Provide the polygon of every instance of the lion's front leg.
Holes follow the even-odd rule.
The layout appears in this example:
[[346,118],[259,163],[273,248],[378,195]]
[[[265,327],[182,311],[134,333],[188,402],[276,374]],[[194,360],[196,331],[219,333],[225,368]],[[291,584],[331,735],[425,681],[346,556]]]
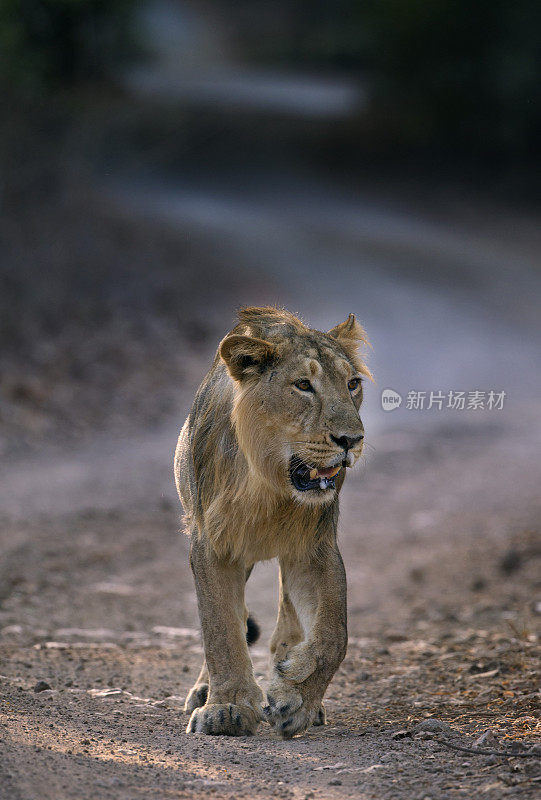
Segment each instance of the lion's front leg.
[[290,649],[304,639],[304,634],[292,601],[288,594],[287,590],[284,586],[283,571],[281,568],[280,575],[280,581],[279,604],[278,616],[273,634],[270,643],[270,650],[272,662],[271,668],[277,663],[283,660]]
[[244,595],[246,572],[245,565],[225,562],[217,558],[205,541],[193,537],[190,558],[195,580],[209,682],[208,696],[204,705],[194,708],[187,729],[188,733],[222,734],[229,735],[249,735],[254,733],[262,716],[261,706],[263,695],[255,680],[246,641]]
[[345,572],[340,554],[334,543],[319,547],[318,552],[301,563],[289,563],[282,561],[280,565],[283,595],[292,603],[304,635],[303,640],[280,653],[281,659],[275,658],[267,699],[268,705],[265,711],[268,720],[282,736],[288,738],[304,731],[313,724],[322,724],[322,698],[329,683],[345,655],[347,643],[346,592]]

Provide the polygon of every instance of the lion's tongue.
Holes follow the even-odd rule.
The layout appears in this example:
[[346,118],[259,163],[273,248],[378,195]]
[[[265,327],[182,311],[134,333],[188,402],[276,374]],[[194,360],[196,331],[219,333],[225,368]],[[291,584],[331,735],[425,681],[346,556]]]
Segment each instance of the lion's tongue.
[[331,478],[335,476],[340,470],[340,466],[333,467],[322,469],[315,469],[315,468],[310,471],[310,478],[313,480],[319,478]]

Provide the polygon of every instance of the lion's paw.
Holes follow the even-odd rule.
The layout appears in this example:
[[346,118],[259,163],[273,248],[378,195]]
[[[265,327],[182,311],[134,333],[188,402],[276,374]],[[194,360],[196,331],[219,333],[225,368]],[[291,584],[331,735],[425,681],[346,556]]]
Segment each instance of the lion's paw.
[[189,714],[190,714],[197,708],[204,706],[207,701],[209,686],[206,684],[198,684],[194,685],[187,696],[184,707],[184,711]]
[[194,709],[190,718],[186,731],[188,733],[199,733],[213,735],[246,736],[255,734],[260,719],[251,707],[229,704],[210,704]]
[[306,703],[300,690],[292,685],[281,685],[275,684],[269,691],[267,695],[268,705],[263,709],[266,719],[279,735],[287,739],[304,732],[313,724],[319,725],[324,724],[325,715],[321,703],[311,704]]

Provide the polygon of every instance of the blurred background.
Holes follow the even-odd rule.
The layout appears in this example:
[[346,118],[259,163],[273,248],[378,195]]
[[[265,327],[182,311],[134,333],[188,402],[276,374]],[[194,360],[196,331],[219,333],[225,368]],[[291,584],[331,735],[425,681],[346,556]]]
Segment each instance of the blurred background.
[[[0,448],[7,453],[47,441],[74,440],[99,430],[162,424],[186,411],[180,396],[193,358],[198,376],[240,304],[277,303],[292,307],[316,327],[330,326],[354,310],[375,344],[371,364],[378,382],[368,398],[372,427],[432,421],[433,414],[405,413],[407,391],[505,390],[514,409],[536,402],[539,380],[532,363],[538,351],[540,79],[540,8],[535,2],[427,2],[249,3],[101,0],[3,1],[0,6],[2,211]],[[383,413],[378,394],[388,386],[402,393],[405,401],[390,421]],[[500,423],[505,413],[451,414],[450,422]]]
[[[389,723],[404,729],[412,715],[438,714],[473,733],[483,721],[515,739],[533,735],[540,597],[541,373],[540,255],[541,5],[533,0],[378,0],[325,2],[69,0],[0,0],[0,636],[7,693],[29,727],[17,731],[22,781],[33,771],[77,780],[56,750],[79,747],[81,707],[93,721],[97,704],[118,703],[131,720],[131,736],[147,749],[150,734],[138,710],[144,702],[168,719],[177,737],[168,774],[174,789],[183,697],[196,676],[200,657],[196,601],[172,478],[172,457],[178,431],[221,337],[232,327],[238,305],[280,304],[317,329],[328,329],[355,312],[373,344],[366,357],[376,379],[365,387],[366,456],[344,484],[340,538],[349,580],[350,655],[329,693],[332,718],[352,731],[370,721],[376,739]],[[258,567],[247,596],[267,639],[271,635],[277,588],[275,566]],[[131,780],[127,756],[102,754],[93,737],[75,796],[86,797],[106,758],[111,780]],[[34,726],[52,714],[31,690],[40,677],[52,686],[56,728],[39,761],[24,754]],[[258,677],[265,672],[266,650],[253,650]],[[403,797],[419,796],[402,776]],[[490,784],[486,798],[501,797],[499,784]],[[402,402],[382,407],[382,391]],[[71,724],[65,710],[80,702]],[[462,391],[464,406],[449,401]]]

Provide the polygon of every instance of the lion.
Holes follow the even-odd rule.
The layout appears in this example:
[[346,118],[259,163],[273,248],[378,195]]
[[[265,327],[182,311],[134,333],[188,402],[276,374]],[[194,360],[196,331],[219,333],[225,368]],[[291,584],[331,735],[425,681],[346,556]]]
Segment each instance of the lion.
[[[238,313],[238,324],[222,339],[211,368],[198,390],[178,440],[174,465],[176,485],[184,509],[186,530],[190,536],[190,562],[195,581],[205,658],[198,680],[186,698],[185,711],[190,714],[187,733],[250,735],[266,720],[285,739],[304,732],[312,725],[326,723],[322,698],[347,649],[346,576],[337,543],[338,498],[347,468],[353,467],[363,451],[364,428],[359,413],[363,395],[363,379],[372,376],[357,350],[367,337],[353,315],[326,333],[311,329],[292,313],[272,307],[246,307]],[[256,561],[278,558],[280,570],[279,613],[271,641],[271,677],[266,699],[255,679],[248,648],[257,631],[245,608],[244,587]]]

